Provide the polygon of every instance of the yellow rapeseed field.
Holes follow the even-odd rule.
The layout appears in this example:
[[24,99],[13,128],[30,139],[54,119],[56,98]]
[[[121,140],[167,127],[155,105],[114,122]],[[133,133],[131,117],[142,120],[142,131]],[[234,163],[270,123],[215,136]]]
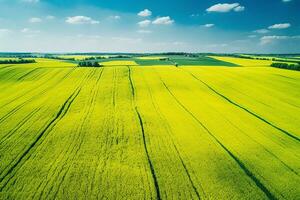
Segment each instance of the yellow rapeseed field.
[[126,65],[130,66],[137,65],[137,63],[133,61],[130,61],[123,60],[119,61],[111,61],[101,62],[102,65],[107,66],[126,66]]
[[[78,68],[75,64],[45,59],[38,59],[36,64],[0,65],[0,199],[298,199],[300,192],[300,158],[300,76],[299,72],[261,66],[266,63],[261,60],[257,67],[151,66],[146,67],[136,66],[134,62],[120,61],[109,62],[110,67],[88,68]],[[255,64],[233,58],[218,58],[249,66],[255,66]]]
[[242,66],[250,67],[265,66],[270,66],[272,63],[272,61],[268,60],[259,60],[251,59],[237,58],[233,57],[217,56],[208,56],[210,57],[219,60],[236,64]]

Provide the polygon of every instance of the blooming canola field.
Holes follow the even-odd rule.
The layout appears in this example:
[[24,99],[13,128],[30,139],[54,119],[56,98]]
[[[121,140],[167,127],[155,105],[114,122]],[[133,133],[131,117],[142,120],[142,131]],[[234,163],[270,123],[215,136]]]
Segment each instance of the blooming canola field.
[[269,61],[256,61],[247,65],[247,59],[229,58],[215,57],[223,61],[230,62],[238,66],[141,66],[129,61],[125,63],[111,61],[108,66],[96,68],[80,68],[75,64],[57,60],[37,59],[37,63],[12,65],[0,65],[0,199],[299,199],[300,190],[300,73],[296,71],[280,69],[269,67]]

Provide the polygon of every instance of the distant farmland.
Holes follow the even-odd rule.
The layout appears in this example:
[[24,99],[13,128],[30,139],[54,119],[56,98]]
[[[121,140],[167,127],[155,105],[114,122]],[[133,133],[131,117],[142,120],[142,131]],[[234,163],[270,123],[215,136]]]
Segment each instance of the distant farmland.
[[63,59],[75,58],[73,61],[35,57],[36,63],[24,64],[0,64],[0,199],[299,199],[300,191],[300,72],[270,67],[272,60],[256,60],[225,56],[209,56],[191,57],[158,55],[150,57],[106,58],[96,58],[92,60],[100,63],[102,67],[77,67],[78,60],[89,59],[93,56],[81,56],[64,55]]

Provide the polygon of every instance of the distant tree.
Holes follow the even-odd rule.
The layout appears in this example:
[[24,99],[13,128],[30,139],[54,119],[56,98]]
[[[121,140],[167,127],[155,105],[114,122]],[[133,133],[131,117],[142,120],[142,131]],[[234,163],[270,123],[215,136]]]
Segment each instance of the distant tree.
[[78,67],[103,67],[103,65],[102,65],[97,62],[83,61],[78,63]]
[[21,59],[12,59],[4,60],[0,60],[0,64],[21,64],[32,63],[36,63],[36,61],[32,59],[25,59],[19,58]]
[[296,66],[296,64],[280,63],[272,63],[271,66],[273,67],[285,69],[300,71],[300,66],[298,63]]
[[100,67],[99,63],[98,62],[94,62],[93,65],[93,67]]

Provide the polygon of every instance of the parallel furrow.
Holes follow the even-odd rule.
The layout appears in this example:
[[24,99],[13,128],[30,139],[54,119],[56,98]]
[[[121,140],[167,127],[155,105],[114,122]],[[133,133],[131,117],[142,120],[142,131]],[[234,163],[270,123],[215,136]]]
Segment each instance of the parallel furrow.
[[227,148],[226,147],[225,145],[221,143],[221,141],[217,139],[214,135],[198,118],[182,104],[172,92],[161,78],[160,76],[160,78],[162,83],[171,96],[173,96],[174,99],[178,104],[181,107],[206,131],[222,148],[222,149],[226,151],[229,156],[235,161],[244,172],[255,184],[269,199],[277,199],[257,177],[248,169],[244,163]]
[[[87,108],[86,111],[82,117],[82,119],[83,119],[81,124],[76,132],[81,133],[83,133],[80,137],[80,134],[79,134],[77,139],[74,141],[80,141],[80,142],[76,149],[74,148],[73,158],[69,161],[65,162],[67,164],[69,164],[69,165],[66,170],[62,176],[62,178],[59,183],[56,191],[54,195],[54,199],[56,199],[59,192],[64,181],[66,176],[68,173],[70,169],[71,165],[70,163],[72,162],[80,150],[83,143],[83,138],[85,137],[86,133],[86,131],[84,131],[84,128],[89,129],[86,127],[84,127],[86,123],[90,118],[93,110],[95,98],[98,91],[98,85],[99,81],[102,76],[103,69],[97,79],[96,83],[93,87],[91,91],[93,91],[90,100],[87,104]],[[91,73],[92,75],[96,70]],[[78,138],[81,137],[81,139]]]
[[[36,138],[29,146],[21,155],[11,167],[7,170],[5,170],[6,172],[5,174],[1,174],[0,183],[2,183],[3,180],[12,173],[14,172],[14,171],[22,161],[26,161],[30,157],[30,153],[43,136],[50,132],[55,126],[66,114],[70,108],[72,104],[76,98],[79,94],[80,93],[80,89],[79,89],[73,93],[65,102],[61,107],[57,114],[56,115],[45,127],[38,135]],[[1,184],[0,189],[0,193],[3,190],[8,183],[10,179],[3,184]],[[26,160],[23,159],[27,158],[26,159]]]
[[294,134],[287,131],[275,125],[262,117],[246,108],[238,104],[222,94],[217,91],[209,85],[197,77],[193,74],[189,72],[188,72],[190,75],[194,77],[194,78],[202,83],[208,88],[216,94],[224,99],[228,102],[237,107],[245,111],[258,119],[276,129],[293,139],[299,142],[300,142],[300,138],[299,138]]
[[36,68],[32,70],[23,75],[17,79],[17,81],[21,81],[25,79],[25,77],[29,76],[30,75],[36,71],[40,70],[38,69],[40,68]]
[[6,134],[0,139],[0,148],[4,142],[6,142],[7,138],[8,140],[10,136],[11,136],[17,131],[21,128],[22,128],[25,123],[37,113],[39,113],[37,112],[41,109],[40,107],[35,109],[27,115],[19,122],[17,126],[16,126]]
[[[50,174],[51,173],[47,174],[52,177],[53,180],[55,180],[59,177],[61,173],[63,173],[62,169],[68,164],[71,157],[70,156],[66,156],[66,158],[65,162],[60,161],[57,159],[61,156],[59,154],[54,161],[53,163],[63,163],[63,164],[62,168],[60,165],[54,164],[52,166],[48,171],[54,171],[54,173]],[[80,90],[81,91],[84,85],[89,79],[92,74],[91,71],[89,74],[80,81],[80,83],[75,90],[76,91]],[[71,147],[73,143],[69,143],[71,144],[69,146],[65,148],[65,152],[61,152],[61,154],[65,153],[70,151],[72,153],[75,147],[74,146],[72,150]],[[50,181],[46,182],[42,190],[42,193],[39,194],[39,199],[41,199],[45,189],[47,186],[48,185],[52,183],[48,182]],[[50,193],[54,188],[55,184],[54,183],[46,195],[48,196]],[[37,188],[38,191],[42,186],[45,181],[42,181]],[[78,140],[78,136],[77,138],[73,137],[75,138],[70,141],[76,142]],[[47,178],[44,180],[48,180],[48,176]],[[52,170],[53,168],[54,166],[54,170]],[[58,174],[56,173],[58,170]],[[74,135],[75,137],[75,134],[71,134]],[[61,169],[58,168],[61,167]],[[36,195],[38,195],[37,193]],[[76,134],[76,131],[75,132]],[[54,177],[56,178],[53,178]]]
[[[0,124],[2,123],[11,116],[13,115],[24,106],[31,102],[33,100],[42,95],[46,93],[50,90],[53,89],[69,76],[71,73],[70,71],[69,73],[65,75],[62,79],[58,80],[55,84],[45,88],[44,90],[37,94],[33,96],[32,97],[21,104],[17,106],[10,111],[1,118],[0,119]],[[14,99],[17,100],[17,99],[18,98]],[[6,106],[8,104],[7,102]]]
[[[177,146],[175,143],[171,133],[171,129],[168,124],[166,118],[161,112],[158,107],[158,106],[155,102],[152,94],[151,87],[150,87],[147,82],[147,88],[148,88],[151,99],[152,104],[156,111],[156,112],[160,119],[160,121],[161,121],[165,122],[163,123],[168,133],[173,146],[182,165],[190,182],[195,193],[196,194],[198,199],[201,199],[201,196],[192,178],[187,166],[182,157],[180,151],[179,151]],[[205,193],[204,192],[203,188],[201,188],[203,193]]]
[[139,122],[141,130],[143,141],[143,143],[147,159],[152,176],[156,192],[156,196],[158,200],[162,199],[161,198],[160,190],[156,174],[152,161],[150,157],[146,140],[145,132],[144,127],[144,123],[140,113],[136,104],[136,95],[134,87],[133,82],[131,75],[131,71],[130,67],[128,67],[129,71],[129,80],[131,88],[132,95],[135,102],[135,111],[138,117]]
[[[20,95],[16,97],[10,101],[6,103],[5,104],[0,106],[0,108],[5,108],[3,107],[7,106],[12,103],[19,100],[21,96],[22,98],[25,94],[28,95],[35,92],[39,90],[41,86],[42,86],[49,82],[49,80],[53,80],[55,76],[62,72],[58,71],[53,76],[49,77],[44,81],[40,84],[36,86],[28,92],[29,91],[26,91]],[[46,90],[50,88],[55,88],[55,86],[59,84],[59,83],[67,78],[73,71],[72,69],[71,71],[67,73],[64,77],[58,80],[57,81],[55,85],[48,87],[45,89],[39,94],[33,95],[35,96],[33,97],[38,96],[42,93],[42,94],[45,93]],[[1,124],[1,119],[0,122]]]

